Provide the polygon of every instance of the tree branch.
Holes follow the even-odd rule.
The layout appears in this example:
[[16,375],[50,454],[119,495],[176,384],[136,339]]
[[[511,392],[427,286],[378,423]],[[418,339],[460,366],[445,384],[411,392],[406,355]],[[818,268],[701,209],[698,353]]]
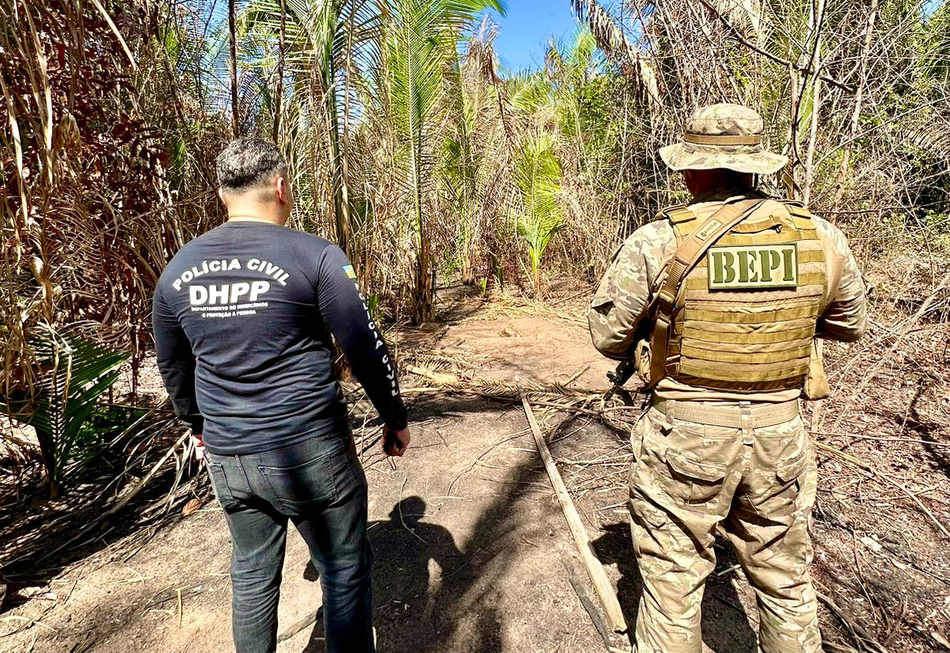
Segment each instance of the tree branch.
[[[815,75],[816,71],[810,66],[802,66],[777,56],[757,46],[746,39],[725,17],[721,15],[717,9],[706,0],[699,0],[701,4],[714,14],[721,23],[732,32],[735,37],[741,44],[772,61],[786,67],[789,67],[809,75]],[[819,79],[851,93],[855,92],[854,88],[840,81],[825,75],[818,75]]]

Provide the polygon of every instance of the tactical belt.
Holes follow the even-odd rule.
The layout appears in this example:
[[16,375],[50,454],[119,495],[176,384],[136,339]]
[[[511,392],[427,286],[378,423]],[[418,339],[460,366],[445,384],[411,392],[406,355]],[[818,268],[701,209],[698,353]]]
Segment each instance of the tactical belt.
[[656,399],[653,405],[658,411],[671,418],[694,423],[729,428],[741,428],[746,424],[755,427],[765,427],[779,425],[793,420],[800,415],[800,405],[798,400],[774,404],[765,403],[753,404],[749,402],[714,402],[680,401]]

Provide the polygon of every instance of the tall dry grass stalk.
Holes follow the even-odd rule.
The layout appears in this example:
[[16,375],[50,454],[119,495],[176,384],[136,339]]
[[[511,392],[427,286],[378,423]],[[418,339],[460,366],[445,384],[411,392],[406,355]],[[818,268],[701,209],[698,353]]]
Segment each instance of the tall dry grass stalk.
[[[188,124],[188,112],[208,120],[202,105],[190,109],[179,87],[177,62],[170,63],[163,15],[153,4],[66,0],[37,3],[20,0],[0,0],[0,212],[2,216],[2,257],[0,261],[0,349],[3,363],[2,404],[19,407],[21,421],[29,421],[33,398],[53,371],[36,352],[65,342],[63,335],[79,336],[132,355],[133,379],[151,341],[148,326],[153,287],[169,256],[194,235],[208,206],[203,188],[195,198],[181,192],[181,184],[194,186],[195,155],[185,153],[181,162],[172,157],[176,133],[199,141],[205,134]],[[169,102],[176,107],[169,119]]]

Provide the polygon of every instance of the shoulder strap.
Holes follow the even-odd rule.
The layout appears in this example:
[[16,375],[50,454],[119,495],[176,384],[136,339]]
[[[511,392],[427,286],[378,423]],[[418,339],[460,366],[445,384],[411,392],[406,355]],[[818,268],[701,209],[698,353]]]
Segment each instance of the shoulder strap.
[[672,224],[678,224],[691,221],[696,219],[696,215],[685,205],[677,205],[675,206],[669,207],[661,211],[658,217],[669,220]]
[[709,218],[685,240],[675,253],[667,267],[667,276],[655,296],[651,305],[651,311],[654,316],[654,327],[651,345],[651,384],[655,384],[665,376],[668,353],[670,331],[675,304],[686,276],[691,272],[709,249],[728,232],[763,203],[764,199],[745,199],[740,196],[727,200],[723,207]]
[[799,218],[809,220],[813,217],[810,211],[806,208],[804,204],[798,201],[788,200],[780,201],[792,215]]

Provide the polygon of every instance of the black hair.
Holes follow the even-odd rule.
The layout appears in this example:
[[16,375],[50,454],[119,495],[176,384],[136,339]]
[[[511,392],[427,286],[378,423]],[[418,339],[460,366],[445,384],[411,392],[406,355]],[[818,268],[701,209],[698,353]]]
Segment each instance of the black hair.
[[287,167],[286,161],[275,144],[266,140],[254,138],[240,138],[231,142],[217,158],[217,172],[219,184],[223,190],[241,192],[266,184],[276,175],[286,175]]

